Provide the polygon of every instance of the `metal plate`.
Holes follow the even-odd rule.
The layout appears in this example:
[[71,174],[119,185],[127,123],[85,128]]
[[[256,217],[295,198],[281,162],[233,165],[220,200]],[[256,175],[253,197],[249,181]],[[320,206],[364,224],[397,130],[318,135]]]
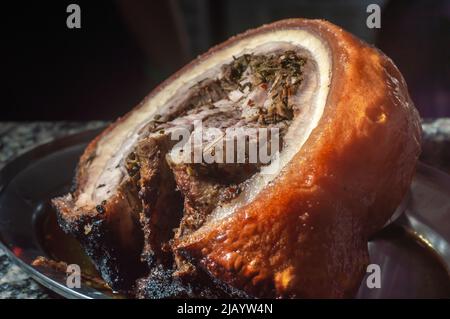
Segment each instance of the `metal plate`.
[[[21,156],[4,167],[0,174],[0,244],[15,262],[39,282],[62,296],[70,298],[111,298],[122,297],[89,285],[84,280],[80,289],[69,289],[65,284],[65,274],[52,269],[31,266],[32,261],[40,255],[79,264],[84,272],[93,273],[92,266],[76,242],[58,229],[54,213],[49,207],[49,199],[57,195],[67,192],[71,183],[79,156],[89,141],[98,134],[98,129],[79,134],[43,145]],[[436,169],[420,164],[409,195],[397,212],[399,217],[373,238],[369,244],[371,262],[381,266],[381,288],[368,289],[365,278],[362,282],[357,298],[450,298],[450,177]]]

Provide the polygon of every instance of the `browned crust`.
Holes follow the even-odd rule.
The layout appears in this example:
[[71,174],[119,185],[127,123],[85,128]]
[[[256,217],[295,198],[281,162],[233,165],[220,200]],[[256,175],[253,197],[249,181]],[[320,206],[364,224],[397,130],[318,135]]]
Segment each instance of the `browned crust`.
[[245,36],[282,28],[307,28],[317,33],[329,46],[332,54],[332,82],[323,117],[304,145],[270,186],[266,187],[253,201],[226,219],[179,241],[175,246],[177,251],[208,271],[212,277],[255,296],[267,297],[346,297],[356,293],[368,262],[367,245],[368,237],[383,226],[399,203],[409,186],[420,150],[420,123],[418,114],[410,100],[404,80],[392,61],[379,51],[363,43],[327,21],[284,20],[249,33]]
[[[119,278],[126,277],[126,273],[141,266],[133,262],[129,267],[131,261],[127,257],[126,251],[112,247],[108,244],[100,244],[101,241],[110,242],[105,239],[105,233],[115,233],[108,222],[108,217],[120,212],[112,206],[106,210],[106,214],[98,214],[95,207],[91,207],[82,209],[75,209],[75,203],[77,198],[84,187],[87,181],[89,173],[88,170],[90,162],[95,155],[98,142],[134,112],[144,105],[157,94],[166,88],[170,83],[184,74],[188,70],[197,66],[200,62],[221,50],[245,38],[251,37],[258,34],[278,29],[297,27],[300,20],[308,29],[314,25],[313,21],[294,19],[290,20],[285,20],[275,24],[263,26],[257,29],[251,30],[237,36],[233,37],[221,44],[214,47],[185,66],[159,85],[151,92],[136,106],[131,111],[119,118],[94,139],[89,143],[79,161],[76,174],[74,181],[74,191],[71,198],[66,196],[57,198],[51,201],[58,212],[60,223],[65,231],[77,237],[83,244],[99,270],[104,277],[113,278],[108,282],[115,290],[127,285]],[[94,222],[103,225],[98,231],[96,227],[90,236],[84,236],[82,231],[86,225],[88,226]],[[96,238],[99,243],[95,244],[90,243],[90,237]],[[120,196],[116,196],[118,201],[121,202]],[[136,229],[135,232],[140,233],[141,229]],[[118,263],[120,265],[112,267],[114,263]],[[118,246],[123,246],[120,242]],[[121,283],[115,285],[114,282]],[[117,206],[121,207],[123,203]]]
[[[208,51],[177,72],[157,87],[134,109],[111,125],[88,145],[80,160],[76,180],[75,199],[86,183],[88,162],[102,138],[131,114],[145,104],[174,80],[213,54],[245,38],[276,30],[301,28],[317,34],[330,48],[333,67],[332,82],[323,118],[303,147],[272,185],[261,192],[254,201],[214,227],[207,228],[175,243],[176,250],[206,270],[217,280],[255,296],[272,297],[338,297],[351,295],[358,286],[367,261],[367,237],[383,225],[399,202],[411,180],[419,150],[420,129],[418,116],[410,99],[403,78],[391,61],[375,49],[368,46],[332,24],[322,20],[289,19],[260,27],[232,38]],[[63,224],[69,221],[76,224],[85,218],[101,221],[105,218],[91,210],[74,215],[73,202],[66,199],[54,200]],[[116,250],[107,242],[99,248],[112,252]],[[106,264],[102,258],[97,261],[112,268],[117,256]],[[106,229],[94,234],[100,242]],[[88,247],[93,239],[80,238]]]

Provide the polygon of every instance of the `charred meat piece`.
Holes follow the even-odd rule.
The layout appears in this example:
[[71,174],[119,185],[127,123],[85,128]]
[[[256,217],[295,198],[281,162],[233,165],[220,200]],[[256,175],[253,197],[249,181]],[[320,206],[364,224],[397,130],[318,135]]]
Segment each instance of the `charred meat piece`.
[[107,129],[89,145],[79,162],[75,191],[52,201],[58,211],[60,226],[79,240],[108,284],[114,289],[125,290],[135,287],[139,297],[219,297],[228,296],[261,297],[350,297],[356,292],[368,261],[367,239],[390,218],[409,186],[420,149],[420,128],[418,115],[410,99],[402,76],[389,58],[330,23],[318,20],[293,19],[282,21],[246,32],[212,49],[182,69],[157,88],[138,106]]

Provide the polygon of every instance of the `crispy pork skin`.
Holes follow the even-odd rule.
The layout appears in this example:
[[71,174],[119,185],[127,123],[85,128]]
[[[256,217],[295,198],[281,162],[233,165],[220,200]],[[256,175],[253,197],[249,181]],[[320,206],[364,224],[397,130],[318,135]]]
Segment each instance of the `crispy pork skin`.
[[[136,284],[139,297],[214,297],[227,295],[252,297],[313,298],[350,297],[356,292],[368,263],[367,240],[387,222],[408,189],[420,149],[420,121],[400,72],[388,57],[332,24],[321,20],[291,19],[270,24],[234,37],[215,47],[186,66],[158,87],[137,107],[109,127],[88,146],[79,163],[74,192],[53,200],[62,228],[80,241],[108,284],[115,289],[126,290]],[[250,149],[260,141],[261,136],[267,136],[265,147],[276,155],[254,161]],[[244,137],[244,153],[238,153],[234,139]],[[176,137],[185,137],[183,148]],[[235,133],[230,139],[229,129]],[[199,153],[201,161],[194,161]]]

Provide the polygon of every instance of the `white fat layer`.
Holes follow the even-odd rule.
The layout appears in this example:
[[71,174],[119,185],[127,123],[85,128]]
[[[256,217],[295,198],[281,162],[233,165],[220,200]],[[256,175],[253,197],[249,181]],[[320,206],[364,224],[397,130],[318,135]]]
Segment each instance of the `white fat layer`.
[[[298,113],[290,125],[284,138],[285,146],[282,152],[278,156],[274,157],[270,164],[262,167],[260,171],[248,180],[245,183],[242,193],[235,199],[216,208],[208,218],[208,220],[218,220],[227,216],[233,212],[238,208],[243,206],[252,201],[260,191],[274,179],[279,174],[281,170],[293,157],[301,148],[322,116],[324,107],[328,93],[328,87],[329,81],[321,81],[320,69],[318,63],[307,63],[303,73],[304,77],[292,104],[298,107]],[[325,91],[325,95],[321,95],[321,91]],[[330,79],[328,74],[324,77]],[[308,61],[312,60],[310,55]]]
[[[103,137],[98,143],[96,150],[97,155],[89,167],[88,180],[77,199],[76,207],[93,206],[112,195],[126,174],[125,168],[121,163],[139,139],[139,131],[158,113],[162,113],[164,109],[181,101],[191,86],[203,79],[217,75],[220,71],[220,66],[231,61],[232,56],[239,56],[246,53],[262,53],[282,49],[292,49],[292,47],[304,50],[314,62],[316,68],[314,77],[308,77],[308,85],[300,89],[299,102],[305,102],[306,109],[296,116],[285,137],[288,147],[282,153],[278,161],[274,161],[269,165],[265,167],[248,182],[249,186],[241,195],[226,206],[217,208],[213,215],[224,216],[253,199],[280,171],[300,149],[322,116],[328,93],[331,79],[331,60],[328,48],[324,42],[315,35],[305,30],[292,29],[290,30],[280,30],[244,39],[228,47],[221,50],[200,62],[194,67],[188,70],[143,104]],[[107,186],[97,188],[101,183]]]

